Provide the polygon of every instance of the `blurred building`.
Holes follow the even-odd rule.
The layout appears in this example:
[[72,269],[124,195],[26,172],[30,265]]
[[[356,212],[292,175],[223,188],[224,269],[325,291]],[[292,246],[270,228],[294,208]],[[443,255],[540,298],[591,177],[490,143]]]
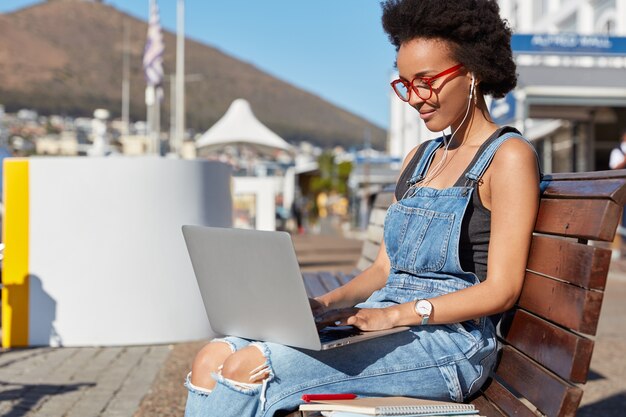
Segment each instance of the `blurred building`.
[[59,135],[47,135],[35,139],[35,146],[36,154],[39,155],[77,156],[79,152],[79,145],[75,132],[64,131]]
[[621,130],[626,127],[626,0],[499,0],[502,16],[509,21],[515,33],[512,44],[518,66],[518,86],[514,93],[492,104],[492,114],[502,122],[515,124],[534,142],[543,160],[544,169],[549,172],[583,171],[607,169],[610,150],[618,144]]
[[[508,20],[514,31],[512,46],[518,66],[518,87],[503,99],[488,102],[492,115],[498,124],[516,126],[534,143],[540,154],[545,172],[585,171],[607,169],[610,151],[619,141],[619,132],[626,127],[626,0],[499,0],[502,16]],[[390,121],[388,151],[392,156],[404,158],[415,145],[441,134],[429,132],[421,122],[416,111],[398,99],[390,88]]]
[[508,20],[513,27],[516,33],[577,33],[587,35],[598,34],[618,36],[626,34],[626,1],[622,0],[499,0],[502,16]]

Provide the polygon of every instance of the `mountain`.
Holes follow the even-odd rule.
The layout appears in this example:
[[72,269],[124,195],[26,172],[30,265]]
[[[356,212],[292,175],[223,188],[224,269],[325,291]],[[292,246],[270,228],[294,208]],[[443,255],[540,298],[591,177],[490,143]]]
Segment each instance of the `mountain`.
[[[22,108],[33,108],[44,114],[66,114],[76,116],[91,116],[95,108],[108,108],[115,117],[121,113],[122,67],[125,29],[128,31],[131,68],[131,120],[145,120],[144,88],[142,57],[148,24],[101,2],[70,0],[55,0],[24,8],[8,14],[0,14],[0,101],[10,112]],[[288,141],[294,143],[306,140],[321,146],[361,146],[367,130],[374,148],[384,149],[386,132],[377,126],[312,94],[278,79],[211,46],[187,38],[185,49],[187,74],[199,74],[199,81],[189,82],[186,88],[187,126],[200,131],[206,130],[223,115],[232,101],[240,97],[249,101],[256,116],[265,124]],[[166,73],[175,73],[175,34],[164,31],[165,50],[164,65]],[[165,98],[162,107],[162,125],[167,126],[169,119],[169,79],[165,79]]]

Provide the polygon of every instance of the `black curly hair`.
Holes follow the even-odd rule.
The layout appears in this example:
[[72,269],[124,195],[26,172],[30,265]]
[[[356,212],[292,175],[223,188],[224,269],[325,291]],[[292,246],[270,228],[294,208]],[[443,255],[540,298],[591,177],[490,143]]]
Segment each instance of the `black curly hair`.
[[494,0],[386,0],[381,4],[383,11],[382,20],[383,28],[398,51],[401,44],[416,38],[437,39],[447,41],[451,48],[454,58],[477,76],[480,81],[480,91],[495,98],[502,98],[517,85],[516,66],[512,56],[510,42],[512,33],[506,21],[500,17],[498,3]]

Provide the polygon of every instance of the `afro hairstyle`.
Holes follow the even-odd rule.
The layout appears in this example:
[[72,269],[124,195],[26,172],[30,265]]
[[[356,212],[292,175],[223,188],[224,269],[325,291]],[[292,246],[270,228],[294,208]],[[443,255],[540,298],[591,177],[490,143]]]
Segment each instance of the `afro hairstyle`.
[[393,45],[398,49],[405,42],[418,38],[443,40],[450,46],[453,57],[475,75],[480,82],[480,91],[495,98],[502,98],[517,85],[516,67],[512,54],[510,43],[512,33],[506,21],[500,17],[498,3],[494,0],[386,0],[381,4],[383,10],[382,21],[383,27]]

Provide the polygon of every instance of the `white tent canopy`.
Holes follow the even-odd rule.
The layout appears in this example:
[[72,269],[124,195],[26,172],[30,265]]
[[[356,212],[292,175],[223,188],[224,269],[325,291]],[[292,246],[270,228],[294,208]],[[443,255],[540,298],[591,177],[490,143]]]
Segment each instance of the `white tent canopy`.
[[241,144],[248,145],[262,151],[271,151],[278,149],[293,152],[293,147],[283,139],[264,125],[255,117],[247,100],[240,98],[234,100],[223,117],[219,120],[198,139],[196,143],[197,148],[204,150],[223,147],[227,145],[234,145]]

